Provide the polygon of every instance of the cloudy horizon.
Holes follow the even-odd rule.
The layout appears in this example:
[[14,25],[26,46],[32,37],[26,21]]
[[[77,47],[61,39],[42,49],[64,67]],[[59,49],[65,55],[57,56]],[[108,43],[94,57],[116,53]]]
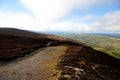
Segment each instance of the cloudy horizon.
[[37,31],[54,31],[73,32],[118,32],[119,34],[120,30],[120,1],[118,0],[0,0],[0,27],[9,27],[23,29]]

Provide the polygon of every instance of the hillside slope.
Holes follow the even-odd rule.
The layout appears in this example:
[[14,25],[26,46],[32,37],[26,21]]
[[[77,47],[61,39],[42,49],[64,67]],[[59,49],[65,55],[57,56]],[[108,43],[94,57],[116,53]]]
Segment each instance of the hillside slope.
[[[104,35],[108,35],[108,34],[104,34],[102,35],[101,33],[101,35],[99,34],[100,35],[94,34],[74,34],[70,33],[72,34],[64,34],[60,36],[62,36],[76,40],[90,46],[97,50],[106,52],[107,53],[112,56],[116,57],[116,58],[120,59],[120,45],[119,47],[120,43],[120,38],[119,38],[104,36]],[[110,36],[110,33],[109,35]]]
[[109,56],[105,53],[98,51],[95,50],[90,47],[84,46],[68,45],[68,50],[67,50],[65,55],[61,56],[61,59],[59,63],[58,62],[58,67],[57,69],[62,71],[59,80],[118,80],[120,79],[119,74],[120,76],[120,60],[114,58],[110,56]]
[[50,35],[40,34],[28,31],[16,29],[6,28],[0,28],[0,59],[1,61],[5,61],[13,59],[18,57],[23,56],[26,54],[28,54],[36,49],[38,49],[38,48],[46,46],[46,45],[48,42],[52,42],[56,40],[54,40],[46,37],[51,36],[53,35]]
[[[120,80],[120,60],[110,56],[103,52],[98,51],[88,46],[86,46],[76,41],[71,41],[73,40],[63,38],[58,36],[50,35],[39,36],[40,34],[36,37],[37,36],[28,36],[27,32],[26,33],[27,36],[21,35],[22,32],[20,31],[19,35],[5,34],[2,33],[0,37],[0,62],[0,80]],[[35,34],[33,33],[29,32],[31,33],[29,34]],[[11,33],[15,33],[14,31]],[[6,30],[9,31],[9,29]],[[36,49],[40,48],[39,49],[39,50]]]

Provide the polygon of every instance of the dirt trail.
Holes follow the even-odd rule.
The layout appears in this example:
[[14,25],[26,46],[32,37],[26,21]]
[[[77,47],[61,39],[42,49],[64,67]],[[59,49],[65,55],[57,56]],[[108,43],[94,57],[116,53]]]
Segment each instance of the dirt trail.
[[49,66],[46,66],[46,64],[51,62],[57,60],[57,59],[60,55],[65,54],[65,53],[67,49],[67,47],[63,46],[57,46],[53,47],[45,47],[47,48],[37,50],[34,52],[32,52],[36,54],[31,54],[31,57],[30,55],[26,57],[16,60],[10,62],[6,64],[0,64],[0,80],[49,80],[50,77],[52,73],[52,70],[49,69]]

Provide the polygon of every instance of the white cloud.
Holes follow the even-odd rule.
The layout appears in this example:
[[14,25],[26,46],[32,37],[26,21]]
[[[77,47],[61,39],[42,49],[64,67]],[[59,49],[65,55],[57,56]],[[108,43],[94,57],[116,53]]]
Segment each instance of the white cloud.
[[11,27],[25,29],[29,29],[32,25],[33,27],[33,21],[31,17],[29,16],[31,15],[25,14],[9,14],[3,13],[5,14],[1,13],[0,14],[0,26],[3,27]]
[[33,21],[30,15],[26,14],[12,14],[4,13],[0,13],[0,17],[5,19],[16,20],[23,21],[32,22]]
[[96,5],[106,3],[108,2],[109,3],[113,1],[114,0],[108,1],[110,0],[20,0],[24,5],[24,6],[33,12],[34,15],[35,13],[36,18],[40,21],[44,21],[42,22],[47,21],[47,22],[50,21],[55,21],[65,17],[67,15],[75,8],[82,9],[80,8],[84,9],[82,8],[88,8],[94,5]]
[[47,31],[45,32],[50,31],[55,31],[68,32],[79,32],[90,31],[91,28],[86,24],[85,24],[81,22],[67,21],[64,21],[60,22],[46,22],[48,23],[44,22],[39,23],[39,22],[34,25],[34,29],[33,27],[29,28],[29,29],[37,31]]
[[69,12],[72,7],[71,4],[72,6],[72,0],[19,0],[25,4],[25,6],[33,12],[38,20],[43,21],[53,21],[58,19],[64,17],[64,15],[65,15]]
[[[94,31],[107,31],[116,30],[120,30],[120,11],[109,13],[106,14],[102,16],[95,18],[94,14],[92,14],[80,17],[77,16],[72,18],[72,19],[64,21],[56,21],[58,20],[65,17],[67,15],[71,12],[73,8],[83,9],[88,8],[94,5],[95,4],[107,3],[108,2],[112,3],[112,1],[118,1],[116,0],[111,0],[111,2],[108,0],[20,0],[23,4],[24,2],[24,6],[33,12],[36,17],[36,19],[32,19],[34,18],[28,14],[24,13],[25,14],[17,14],[13,13],[13,14],[0,13],[0,26],[7,27],[13,27],[18,28],[31,30],[48,31],[71,31],[75,32]],[[90,21],[92,20],[94,21],[88,24],[83,21],[88,21],[86,20]]]
[[[0,14],[0,26],[7,27],[13,27],[23,29],[25,29],[39,31],[60,31],[69,32],[67,31],[72,32],[86,32],[93,31],[91,32],[98,31],[117,31],[119,30],[120,32],[120,11],[118,11],[114,12],[108,13],[96,19],[94,15],[88,15],[84,16],[80,19],[75,17],[76,19],[70,20],[59,22],[42,22],[36,21],[38,22],[33,21],[31,17],[27,14]],[[90,20],[88,19],[92,19],[96,20],[88,24],[83,22],[85,21],[83,20]],[[77,19],[77,21],[75,20]]]
[[108,13],[103,16],[102,16],[97,20],[90,25],[95,31],[118,31],[119,30],[120,32],[120,11],[118,11],[114,12]]

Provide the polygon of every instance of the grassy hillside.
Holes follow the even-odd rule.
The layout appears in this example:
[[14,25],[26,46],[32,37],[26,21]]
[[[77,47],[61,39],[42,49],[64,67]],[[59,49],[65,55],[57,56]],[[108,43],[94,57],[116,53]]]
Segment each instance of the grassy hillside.
[[87,34],[62,34],[62,36],[69,38],[71,38],[75,40],[79,41],[87,45],[91,46],[95,49],[106,52],[111,55],[115,57],[120,59],[120,38],[118,38],[103,36],[92,35],[90,34],[91,35]]

